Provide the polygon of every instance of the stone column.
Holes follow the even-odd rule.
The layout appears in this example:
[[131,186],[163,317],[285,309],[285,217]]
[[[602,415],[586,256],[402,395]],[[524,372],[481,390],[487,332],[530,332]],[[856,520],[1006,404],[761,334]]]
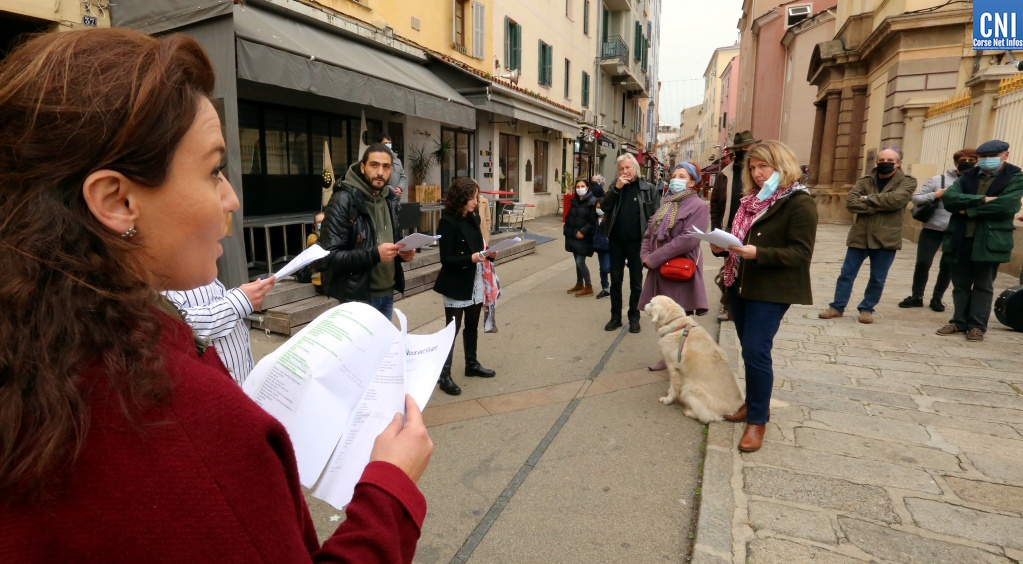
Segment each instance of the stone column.
[[811,150],[809,166],[809,177],[808,181],[809,185],[814,186],[818,184],[821,156],[821,143],[824,130],[827,99],[813,103],[816,109]]
[[[915,103],[911,99],[902,107],[904,128],[902,145],[903,157],[903,171],[909,171],[912,165],[919,164],[921,159],[924,131],[924,125],[927,108],[934,104],[929,102]],[[949,163],[937,163],[941,171]]]
[[846,183],[854,185],[860,175],[860,163],[861,149],[863,142],[863,128],[865,124],[865,114],[867,85],[853,87],[853,103],[847,152]]
[[827,104],[823,131],[822,136],[818,185],[831,185],[834,179],[835,159],[841,96],[841,90],[835,90],[827,92]]
[[1001,80],[1016,75],[1016,69],[1010,65],[999,65],[985,68],[965,83],[970,90],[972,102],[964,145],[968,147],[975,147],[993,138],[994,130],[995,105]]

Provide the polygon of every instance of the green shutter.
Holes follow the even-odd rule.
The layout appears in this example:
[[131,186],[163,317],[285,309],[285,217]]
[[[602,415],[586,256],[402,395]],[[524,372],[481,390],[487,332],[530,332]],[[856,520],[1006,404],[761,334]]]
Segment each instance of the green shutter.
[[546,70],[547,68],[547,86],[550,87],[553,85],[553,46],[549,45],[547,47]]
[[649,41],[645,36],[643,39],[642,66],[643,70],[646,71],[648,67],[648,59]]
[[582,72],[581,89],[582,107],[589,107],[589,76],[586,72]]
[[504,64],[505,68],[510,69],[514,68],[511,57],[512,49],[512,32],[510,20],[507,16],[504,19]]
[[636,61],[641,61],[642,52],[642,43],[643,39],[642,34],[642,25],[638,20],[635,24],[634,53],[634,57]]
[[522,26],[516,23],[514,26],[513,42],[514,40],[513,51],[514,68],[521,72],[522,68],[522,59],[521,55],[522,43]]
[[544,66],[545,60],[545,52],[544,45],[542,40],[538,40],[538,83],[543,86],[545,78],[545,70]]

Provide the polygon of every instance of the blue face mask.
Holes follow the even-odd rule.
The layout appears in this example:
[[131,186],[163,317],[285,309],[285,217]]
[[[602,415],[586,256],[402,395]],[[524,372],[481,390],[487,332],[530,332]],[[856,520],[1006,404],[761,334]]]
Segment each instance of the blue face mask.
[[757,195],[758,201],[763,201],[771,197],[775,192],[780,181],[780,173],[776,170],[763,185],[763,186]]
[[388,149],[392,149],[392,143],[384,143],[384,144]]
[[668,186],[670,191],[675,194],[679,193],[687,188],[687,181],[680,179],[671,179]]
[[979,157],[977,165],[983,170],[987,172],[991,172],[997,170],[1001,165],[1001,159],[998,155],[993,157]]
[[604,214],[603,210],[597,208],[596,213],[599,216],[603,216]]

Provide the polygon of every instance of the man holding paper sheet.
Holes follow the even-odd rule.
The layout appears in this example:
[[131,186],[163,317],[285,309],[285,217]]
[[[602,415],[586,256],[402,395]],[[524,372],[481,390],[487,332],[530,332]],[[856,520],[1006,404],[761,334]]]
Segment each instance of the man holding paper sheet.
[[392,153],[384,144],[372,144],[364,153],[361,161],[351,166],[339,188],[332,196],[325,211],[321,244],[329,253],[320,262],[320,271],[331,273],[325,293],[343,303],[354,301],[368,303],[388,318],[393,314],[393,291],[404,292],[404,280],[401,263],[411,261],[415,254],[415,249],[404,250],[404,246],[397,243],[400,239],[398,216],[400,205],[398,195],[387,184],[392,172]]

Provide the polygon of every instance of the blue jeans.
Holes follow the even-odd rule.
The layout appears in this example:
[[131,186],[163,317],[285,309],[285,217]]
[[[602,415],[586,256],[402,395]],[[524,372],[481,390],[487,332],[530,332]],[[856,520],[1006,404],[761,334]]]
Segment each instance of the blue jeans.
[[584,284],[588,286],[591,284],[590,272],[585,262],[587,257],[583,254],[574,254],[575,263],[576,267],[577,281],[576,283],[580,285]]
[[736,330],[742,350],[742,357],[745,371],[747,415],[746,422],[751,425],[764,425],[768,420],[770,400],[773,388],[773,363],[772,356],[773,340],[790,305],[781,303],[746,300],[738,296],[737,283],[728,289],[728,298]]
[[829,306],[839,312],[844,312],[845,308],[849,302],[853,284],[865,259],[870,258],[870,272],[867,286],[864,293],[864,298],[857,307],[858,311],[863,312],[874,313],[874,306],[880,301],[888,272],[894,260],[896,251],[885,249],[862,249],[849,247],[836,286],[834,300]]
[[607,251],[596,251],[598,259],[600,280],[602,290],[608,291],[610,287],[610,283],[609,278],[611,269],[610,262],[610,253]]
[[385,297],[371,297],[369,304],[390,320],[392,319],[394,301],[393,294]]

